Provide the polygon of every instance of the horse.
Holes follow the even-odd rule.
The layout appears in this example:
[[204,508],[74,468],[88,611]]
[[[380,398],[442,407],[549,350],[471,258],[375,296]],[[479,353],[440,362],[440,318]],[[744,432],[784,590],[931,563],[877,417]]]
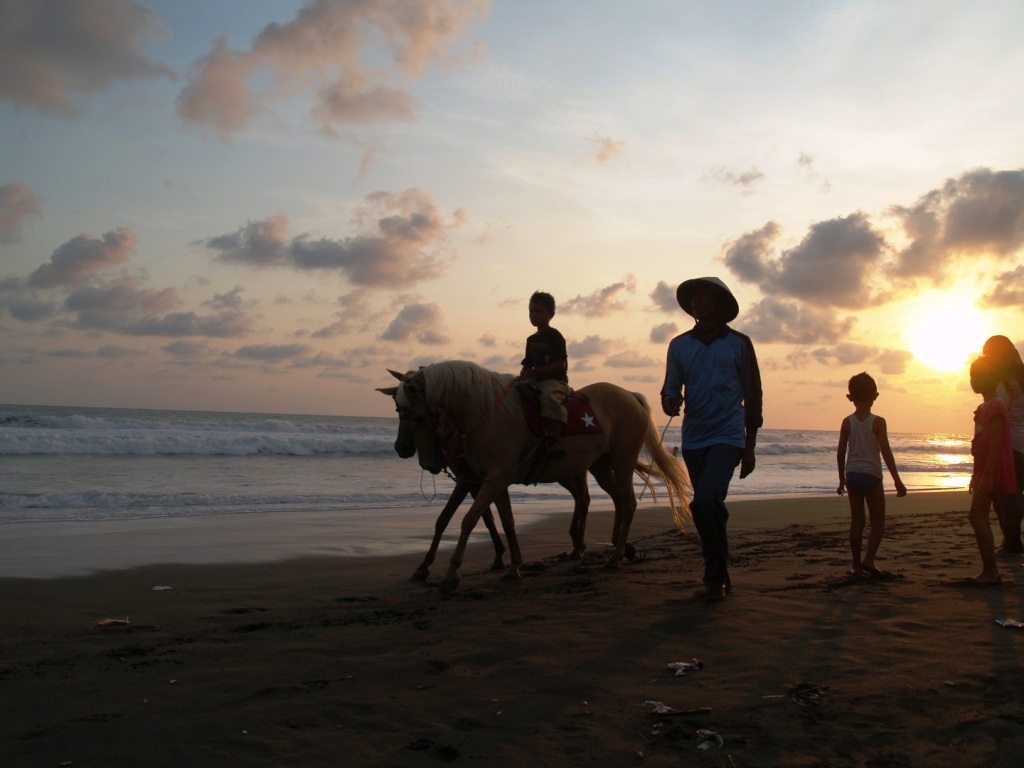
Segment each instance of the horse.
[[[456,483],[450,496],[435,523],[435,531],[430,546],[421,563],[410,577],[410,581],[424,581],[429,575],[430,567],[433,563],[443,534],[459,506],[470,493],[475,499],[481,484],[466,482],[458,478],[469,476],[471,469],[463,462],[461,452],[453,452],[450,457],[451,467]],[[590,499],[585,473],[583,478],[560,482],[574,497],[574,514],[569,533],[574,545],[570,558],[577,560],[582,559],[585,547],[584,534],[585,519]],[[522,557],[514,531],[514,522],[508,493],[506,489],[498,495],[494,502],[507,535],[510,539],[511,563],[505,575],[506,579],[519,579],[521,574]],[[407,413],[399,407],[399,431],[394,446],[400,457],[408,458],[416,453],[416,444]],[[491,566],[491,571],[504,569],[503,557],[505,549],[496,530],[489,505],[481,513],[495,548],[495,559]],[[375,390],[395,399],[397,386]],[[389,373],[402,382],[404,375],[389,369]]]
[[[558,482],[579,493],[573,518],[574,538],[582,540],[589,495],[586,490],[586,472],[590,472],[614,502],[613,551],[605,568],[616,568],[627,554],[628,534],[637,505],[632,478],[635,471],[650,488],[650,477],[663,481],[676,524],[681,528],[689,514],[687,495],[692,493],[684,468],[662,444],[645,398],[608,382],[595,383],[576,391],[587,398],[601,430],[564,438],[567,455],[548,461],[540,452],[544,441],[532,434],[523,416],[521,396],[513,376],[489,371],[471,362],[450,361],[430,365],[402,376],[394,396],[402,421],[409,430],[422,468],[436,475],[456,458],[463,472],[457,478],[480,488],[463,520],[459,541],[441,585],[443,594],[456,590],[467,540],[484,510],[514,483]],[[505,526],[511,549],[519,550],[513,527]],[[642,449],[648,451],[652,464],[639,460]]]

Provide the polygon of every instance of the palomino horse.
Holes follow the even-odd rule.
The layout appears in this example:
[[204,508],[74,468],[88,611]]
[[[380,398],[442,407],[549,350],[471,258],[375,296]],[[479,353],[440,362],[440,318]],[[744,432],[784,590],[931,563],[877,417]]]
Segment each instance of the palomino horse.
[[[615,509],[612,541],[615,547],[606,567],[616,567],[626,554],[628,534],[636,507],[632,476],[635,471],[649,484],[652,476],[664,482],[674,518],[680,527],[689,512],[686,497],[691,488],[681,464],[662,445],[644,397],[609,383],[595,383],[577,391],[587,397],[602,430],[564,438],[567,455],[551,462],[534,460],[541,441],[531,433],[522,414],[521,398],[512,375],[494,373],[469,362],[451,361],[428,366],[404,375],[394,394],[401,418],[411,431],[421,467],[437,475],[458,451],[462,474],[457,479],[480,488],[463,520],[459,541],[441,585],[443,593],[456,589],[467,540],[484,510],[514,483],[560,482],[571,490],[582,488],[574,515],[574,525],[581,540],[589,497],[586,491],[587,470],[612,498]],[[519,552],[510,514],[508,523],[502,518],[511,551]],[[651,456],[652,465],[639,460],[643,449]]]
[[[421,563],[414,572],[410,581],[424,581],[429,575],[430,567],[433,563],[443,534],[459,506],[470,493],[475,498],[480,489],[480,484],[467,482],[459,478],[470,478],[472,471],[460,450],[449,453],[449,466],[455,477],[456,485],[435,523],[435,531],[430,546]],[[585,548],[584,536],[585,520],[590,500],[585,473],[583,478],[560,482],[573,495],[575,503],[573,520],[569,530],[574,546],[571,559],[581,559]],[[507,489],[500,493],[494,502],[508,538],[508,531],[514,532],[510,539],[511,563],[505,578],[519,578],[522,559],[514,529],[514,521]],[[408,458],[416,454],[416,445],[408,412],[399,407],[399,431],[394,446],[400,457]],[[489,505],[481,514],[495,547],[495,558],[491,567],[492,571],[504,568],[503,559],[505,548],[496,530]],[[382,393],[393,398],[397,395],[397,387],[376,389]],[[406,377],[389,369],[389,373],[401,381]]]

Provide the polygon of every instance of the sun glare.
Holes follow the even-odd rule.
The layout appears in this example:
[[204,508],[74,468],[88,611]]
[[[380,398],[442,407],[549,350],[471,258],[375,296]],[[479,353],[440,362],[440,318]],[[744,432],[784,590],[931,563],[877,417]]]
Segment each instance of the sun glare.
[[938,371],[952,371],[966,366],[973,356],[980,354],[982,346],[990,334],[988,321],[984,313],[968,300],[953,294],[933,294],[918,301],[908,312],[910,318],[906,334],[907,342],[915,360]]

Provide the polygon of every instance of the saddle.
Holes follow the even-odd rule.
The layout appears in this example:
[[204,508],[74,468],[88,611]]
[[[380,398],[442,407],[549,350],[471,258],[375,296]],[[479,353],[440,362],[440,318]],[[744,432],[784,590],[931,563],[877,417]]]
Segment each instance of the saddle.
[[[602,428],[592,407],[587,396],[574,391],[566,398],[565,404],[568,414],[567,423],[561,426],[561,433],[563,437],[581,434],[601,433]],[[531,433],[539,438],[546,435],[541,423],[540,409],[536,391],[529,387],[521,386],[520,390],[523,413]]]

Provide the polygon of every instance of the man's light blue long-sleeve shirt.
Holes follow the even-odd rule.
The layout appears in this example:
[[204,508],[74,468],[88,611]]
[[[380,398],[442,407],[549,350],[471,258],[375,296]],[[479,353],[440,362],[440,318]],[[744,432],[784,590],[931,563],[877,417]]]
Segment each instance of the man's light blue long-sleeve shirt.
[[763,398],[760,374],[752,342],[747,336],[723,325],[712,338],[704,339],[692,329],[674,338],[669,344],[665,379],[661,392],[662,397],[680,397],[685,386],[682,434],[683,450],[704,448],[711,445],[724,444],[745,448],[747,430],[759,430],[763,422],[762,411]]

